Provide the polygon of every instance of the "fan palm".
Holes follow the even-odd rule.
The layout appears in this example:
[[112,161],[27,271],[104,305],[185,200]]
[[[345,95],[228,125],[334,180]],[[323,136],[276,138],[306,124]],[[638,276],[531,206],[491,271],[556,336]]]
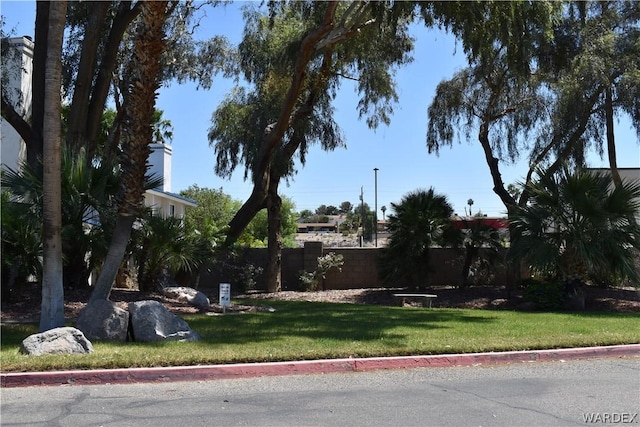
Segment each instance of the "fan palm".
[[[118,188],[118,174],[113,164],[106,162],[87,162],[84,151],[74,154],[63,148],[61,170],[61,194],[62,228],[63,274],[66,287],[79,287],[87,285],[87,279],[93,262],[87,263],[86,256],[89,252],[93,258],[101,252],[97,248],[100,244],[100,230],[96,225],[103,223],[111,202]],[[43,183],[42,176],[25,163],[19,172],[9,169],[2,174],[2,187],[11,194],[9,205],[21,204],[29,207],[29,216],[22,219],[30,223],[41,224],[27,228],[41,236]],[[24,245],[29,248],[29,240],[23,233],[21,242],[13,241],[12,245]],[[5,235],[6,239],[17,238],[21,235],[14,233]]]
[[634,266],[636,250],[640,249],[640,227],[630,220],[640,210],[640,183],[625,181],[619,186],[614,186],[611,176],[580,170],[572,174],[566,167],[560,174],[546,177],[542,174],[540,179],[531,183],[528,188],[532,196],[529,205],[519,208],[511,220],[516,233],[509,254],[510,259],[525,261],[537,273],[554,277],[568,283],[573,282],[584,283],[594,275],[629,279],[633,284],[638,284],[638,272]]
[[465,251],[462,275],[462,282],[461,287],[464,288],[469,285],[470,274],[472,265],[480,256],[480,250],[484,248],[486,257],[485,265],[491,265],[495,263],[503,246],[498,230],[484,221],[482,217],[477,217],[470,220],[462,220],[462,224],[465,230],[462,236],[462,245]]
[[138,267],[138,283],[141,290],[154,291],[158,280],[168,271],[176,272],[181,270],[191,272],[200,267],[204,261],[212,256],[212,247],[206,240],[189,234],[186,229],[182,219],[171,216],[164,218],[157,215],[149,215],[143,222],[140,245],[135,254]]
[[458,232],[452,226],[451,217],[454,211],[445,196],[436,194],[432,187],[428,190],[420,190],[404,196],[399,204],[392,203],[391,205],[395,213],[388,216],[387,226],[391,235],[388,246],[382,249],[380,263],[380,272],[385,284],[408,285],[418,287],[426,284],[427,278],[430,271],[429,264],[429,247],[434,246],[445,246],[454,244],[459,239]]

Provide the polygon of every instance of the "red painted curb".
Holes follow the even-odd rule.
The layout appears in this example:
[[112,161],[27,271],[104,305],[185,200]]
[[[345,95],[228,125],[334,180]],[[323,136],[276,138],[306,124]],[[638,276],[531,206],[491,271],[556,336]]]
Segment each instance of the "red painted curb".
[[613,357],[640,357],[640,344],[628,345],[529,351],[499,352],[392,357],[300,361],[199,366],[91,370],[85,371],[64,371],[17,373],[0,374],[0,387],[12,387],[64,385],[120,384],[150,382],[197,381],[283,375],[294,375],[412,368],[466,366],[583,359]]

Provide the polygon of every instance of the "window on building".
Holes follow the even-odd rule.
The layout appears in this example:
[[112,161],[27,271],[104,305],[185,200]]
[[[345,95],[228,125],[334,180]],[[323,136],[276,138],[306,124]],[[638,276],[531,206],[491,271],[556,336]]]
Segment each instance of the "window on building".
[[169,213],[171,216],[175,216],[175,205],[171,204],[169,206]]

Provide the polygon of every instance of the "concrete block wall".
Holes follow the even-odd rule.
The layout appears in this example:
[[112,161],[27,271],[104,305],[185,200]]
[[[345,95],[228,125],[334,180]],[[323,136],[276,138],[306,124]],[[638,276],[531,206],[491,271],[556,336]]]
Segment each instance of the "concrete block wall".
[[378,275],[376,261],[380,251],[375,248],[323,248],[323,255],[333,252],[343,256],[344,265],[340,271],[333,269],[328,272],[324,285],[324,289],[342,289],[373,288],[382,287],[382,283]]
[[[302,271],[312,272],[316,269],[319,257],[332,252],[343,256],[344,264],[341,270],[333,269],[328,272],[321,289],[329,290],[336,289],[376,288],[383,287],[382,280],[378,277],[377,262],[380,252],[380,248],[332,248],[324,247],[322,242],[306,242],[304,248],[284,248],[282,254],[282,290],[300,290],[299,278]],[[463,254],[461,250],[446,248],[432,248],[430,253],[432,272],[428,278],[428,284],[432,286],[443,285],[457,285],[461,284],[462,258]],[[268,259],[267,254],[267,249],[263,248],[246,249],[240,263],[250,263],[258,267],[264,268]],[[219,277],[214,272],[206,273],[200,277],[200,284],[216,285],[218,281],[230,281],[223,277]],[[504,268],[498,268],[496,276],[491,284],[496,285],[508,285],[507,274]],[[264,282],[263,277],[259,275],[256,279],[258,289],[264,289]],[[528,272],[522,271],[520,277],[526,277]]]

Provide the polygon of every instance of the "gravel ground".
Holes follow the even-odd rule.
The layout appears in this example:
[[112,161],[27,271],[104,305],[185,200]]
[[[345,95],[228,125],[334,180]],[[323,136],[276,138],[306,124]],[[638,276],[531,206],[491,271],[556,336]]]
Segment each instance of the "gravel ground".
[[[273,294],[261,292],[252,292],[240,295],[234,295],[233,299],[278,300],[385,305],[398,305],[393,295],[399,289],[373,288],[369,289],[336,290],[308,292],[285,291]],[[463,291],[450,287],[436,287],[426,291],[439,296],[433,302],[433,307],[485,309],[515,309],[522,301],[521,296],[516,293],[509,299],[504,289],[488,287],[472,287]],[[640,292],[633,288],[602,289],[598,288],[587,289],[586,311],[610,311],[640,313]],[[38,290],[34,288],[14,296],[13,302],[3,302],[0,317],[1,323],[16,322],[38,321],[40,306],[40,296]],[[144,293],[128,290],[115,289],[111,295],[111,300],[124,309],[130,301],[153,300],[162,302],[169,310],[177,314],[196,314],[199,310],[183,302],[168,298],[160,293]],[[89,296],[89,290],[65,292],[65,319],[76,319],[79,311],[84,307]],[[269,306],[245,304],[241,305],[235,304],[225,310],[229,312],[269,311]],[[223,312],[222,307],[216,304],[218,299],[217,289],[201,289],[209,298],[212,304],[208,312],[213,315]],[[419,301],[408,301],[407,305],[419,306]]]

